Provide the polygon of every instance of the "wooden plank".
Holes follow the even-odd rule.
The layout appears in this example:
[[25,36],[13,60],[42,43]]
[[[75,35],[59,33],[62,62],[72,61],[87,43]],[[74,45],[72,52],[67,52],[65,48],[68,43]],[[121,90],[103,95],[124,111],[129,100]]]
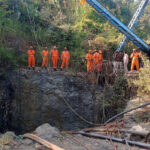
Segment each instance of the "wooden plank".
[[27,133],[28,134],[24,134],[23,136],[24,138],[28,138],[37,142],[52,150],[65,150],[61,148],[45,140],[41,138],[36,135]]

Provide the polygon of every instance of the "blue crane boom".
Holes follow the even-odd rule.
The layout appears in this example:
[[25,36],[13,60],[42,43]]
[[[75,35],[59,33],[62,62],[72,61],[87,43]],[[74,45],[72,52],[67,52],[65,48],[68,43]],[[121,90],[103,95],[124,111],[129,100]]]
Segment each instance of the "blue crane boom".
[[[133,16],[133,17],[130,22],[128,26],[128,28],[132,30],[132,32],[135,28],[140,18],[143,14],[144,10],[147,5],[149,0],[142,0],[138,8]],[[121,40],[119,45],[117,49],[117,51],[122,51],[126,44],[127,44],[129,40],[125,35],[121,38],[123,39]]]
[[150,47],[141,39],[135,34],[127,27],[118,19],[110,13],[107,9],[103,7],[101,3],[97,0],[86,0],[88,3],[103,16],[108,20],[119,30],[136,45],[142,50],[147,53],[150,54]]

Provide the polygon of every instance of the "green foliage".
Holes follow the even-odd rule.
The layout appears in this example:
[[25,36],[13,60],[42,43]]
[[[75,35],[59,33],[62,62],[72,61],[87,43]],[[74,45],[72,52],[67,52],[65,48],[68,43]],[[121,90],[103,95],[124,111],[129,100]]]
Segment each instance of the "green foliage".
[[18,67],[21,67],[22,64],[24,66],[26,62],[26,57],[27,59],[26,55],[17,53],[14,49],[10,49],[2,47],[0,49],[0,68],[4,68],[5,66],[5,69],[14,69]]
[[104,109],[107,109],[112,108],[114,112],[117,112],[118,113],[122,111],[126,105],[127,101],[125,95],[126,97],[126,90],[128,85],[127,82],[126,78],[123,76],[117,76],[115,79],[114,84],[112,86],[106,87],[105,91],[102,93],[104,93],[105,105],[106,108]]
[[8,68],[16,67],[16,61],[15,58],[14,60],[15,56],[14,52],[4,48],[0,48],[0,65],[1,67],[6,66]]
[[[29,45],[34,45],[36,52],[36,61],[38,65],[41,64],[41,51],[45,45],[49,46],[49,49],[51,49],[53,45],[57,45],[59,51],[61,52],[66,45],[71,53],[71,64],[75,61],[79,63],[84,63],[83,59],[88,49],[97,49],[101,48],[104,52],[104,58],[109,60],[113,52],[117,47],[122,36],[120,32],[111,25],[109,24],[107,20],[100,15],[93,9],[88,4],[80,5],[79,1],[69,0],[71,1],[63,0],[64,1],[58,0],[16,0],[0,0],[0,48],[9,50],[9,55],[1,49],[0,54],[3,57],[1,61],[8,60],[7,66],[23,66],[27,64],[27,60],[26,51]],[[102,4],[108,9],[117,17],[127,25],[132,16],[136,9],[140,1],[127,0],[101,0]],[[141,20],[139,25],[135,32],[148,42],[150,30],[149,23],[150,25],[149,16],[150,6],[149,4]],[[133,44],[129,43],[126,48],[129,53]],[[14,57],[15,53],[18,53],[18,49],[20,49],[19,56]]]
[[144,63],[144,67],[140,69],[139,76],[140,77],[132,82],[138,87],[138,95],[141,97],[148,96],[149,98],[150,92],[150,71],[149,66],[150,68],[150,61],[146,56],[142,56],[142,60]]

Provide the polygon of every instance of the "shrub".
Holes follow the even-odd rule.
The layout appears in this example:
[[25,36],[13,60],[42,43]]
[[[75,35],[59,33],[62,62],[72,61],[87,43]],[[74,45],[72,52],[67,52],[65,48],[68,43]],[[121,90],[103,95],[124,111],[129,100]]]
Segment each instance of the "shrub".
[[[126,105],[127,102],[126,97],[126,90],[128,85],[127,82],[126,78],[123,76],[117,76],[115,79],[114,84],[110,86],[107,87],[104,93],[105,105],[109,107],[108,108],[112,108],[114,111],[114,112],[118,113],[122,111]],[[107,109],[107,107],[105,108]]]
[[143,97],[143,96],[150,97],[149,94],[150,96],[150,61],[146,56],[142,56],[142,60],[144,64],[143,68],[140,69],[139,74],[139,78],[134,80],[133,82],[138,88],[138,96]]

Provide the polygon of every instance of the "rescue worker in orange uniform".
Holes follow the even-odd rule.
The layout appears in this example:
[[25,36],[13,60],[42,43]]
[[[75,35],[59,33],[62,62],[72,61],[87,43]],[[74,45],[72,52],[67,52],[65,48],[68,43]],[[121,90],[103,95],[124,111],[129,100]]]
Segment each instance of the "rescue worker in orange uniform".
[[65,68],[64,67],[65,65],[66,69],[68,69],[70,57],[70,54],[68,50],[67,51],[67,47],[65,47],[63,53],[62,51],[61,60],[62,60],[61,69]]
[[28,56],[28,65],[29,69],[32,67],[34,71],[35,67],[34,69],[35,65],[35,52],[33,48],[33,46],[30,46],[27,52]]
[[86,53],[86,58],[85,58],[87,61],[87,72],[92,72],[93,70],[93,59],[92,50],[89,50],[87,54]]
[[59,57],[59,54],[56,46],[54,46],[54,47],[51,51],[51,55],[53,67],[54,71],[56,71]]
[[41,54],[43,58],[42,67],[43,68],[44,66],[46,70],[48,66],[49,56],[48,47],[45,47]]
[[96,49],[95,51],[94,49],[93,62],[94,67],[93,65],[94,68],[94,71],[98,71],[99,61],[99,54]]
[[134,47],[133,52],[130,57],[132,60],[131,67],[131,71],[135,70],[134,69],[135,66],[136,68],[136,70],[139,71],[139,58],[141,57],[139,53],[137,52],[135,48]]
[[103,62],[102,50],[99,50],[98,65],[98,68],[97,69],[99,73],[102,69],[102,60]]

